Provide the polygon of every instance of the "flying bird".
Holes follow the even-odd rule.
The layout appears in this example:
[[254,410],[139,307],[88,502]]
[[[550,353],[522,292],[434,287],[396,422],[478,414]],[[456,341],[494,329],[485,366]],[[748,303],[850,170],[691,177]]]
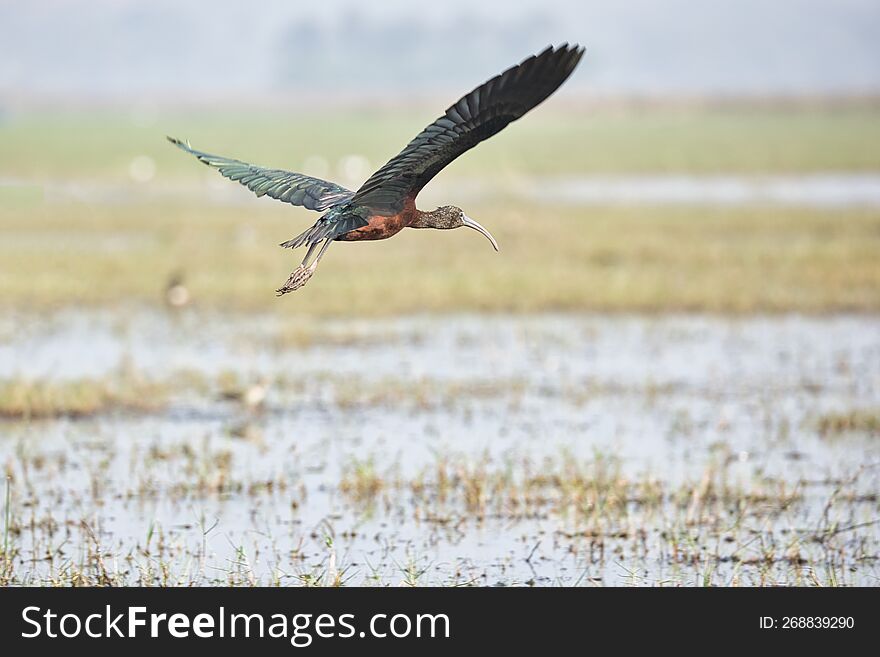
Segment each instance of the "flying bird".
[[467,227],[482,233],[498,251],[497,242],[488,230],[457,207],[449,204],[428,212],[416,209],[415,200],[422,188],[445,167],[462,154],[495,134],[549,97],[570,76],[585,51],[577,45],[564,44],[558,47],[550,47],[499,74],[462,97],[411,141],[401,152],[370,176],[356,192],[331,182],[284,170],[267,168],[194,150],[188,142],[168,137],[171,142],[221,173],[225,177],[245,185],[256,194],[325,213],[308,230],[280,245],[286,248],[307,247],[306,256],[277,292],[279,296],[300,288],[309,280],[332,241],[386,240],[406,228],[450,229]]

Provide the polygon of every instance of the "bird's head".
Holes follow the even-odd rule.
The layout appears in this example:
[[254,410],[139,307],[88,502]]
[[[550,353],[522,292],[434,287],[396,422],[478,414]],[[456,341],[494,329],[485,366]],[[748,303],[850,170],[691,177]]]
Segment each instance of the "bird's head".
[[411,225],[417,228],[452,229],[462,227],[467,227],[475,230],[481,233],[489,240],[496,251],[499,250],[498,244],[489,231],[476,221],[468,217],[461,208],[454,206],[442,206],[431,212],[423,213],[419,220]]

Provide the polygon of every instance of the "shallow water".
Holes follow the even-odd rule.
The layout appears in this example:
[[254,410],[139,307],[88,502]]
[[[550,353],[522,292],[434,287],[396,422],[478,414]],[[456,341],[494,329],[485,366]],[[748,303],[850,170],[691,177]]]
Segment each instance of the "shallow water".
[[[57,379],[116,376],[122,371],[173,382],[184,369],[211,380],[231,371],[243,384],[269,380],[265,409],[257,411],[218,398],[216,388],[175,391],[167,408],[155,413],[0,424],[0,459],[12,477],[19,582],[47,581],[80,567],[93,574],[104,567],[122,581],[295,583],[339,571],[348,583],[584,584],[812,583],[876,584],[878,580],[880,437],[862,430],[822,436],[815,421],[824,413],[880,408],[880,318],[859,316],[818,318],[793,316],[752,318],[581,316],[461,316],[325,322],[309,327],[319,338],[291,339],[281,318],[133,311],[124,318],[110,312],[7,317],[0,329],[0,372],[3,378]],[[570,467],[600,481],[608,468],[630,497],[614,513],[588,502],[592,491],[566,479]],[[824,543],[815,537],[829,528],[845,529]],[[660,490],[658,503],[642,500],[644,490]],[[438,480],[440,470],[451,474],[448,490]],[[524,484],[538,472],[554,480]]]
[[[453,197],[461,201],[476,202],[499,199],[521,199],[541,203],[551,199],[555,202],[577,206],[615,204],[677,205],[682,204],[711,205],[762,205],[773,204],[802,207],[833,208],[855,206],[880,207],[880,173],[819,172],[810,174],[724,175],[652,174],[630,175],[520,176],[476,180],[458,179],[436,181],[425,193],[426,205]],[[162,198],[190,198],[222,205],[247,205],[254,199],[248,190],[223,183],[222,179],[211,178],[202,184],[162,183],[152,182],[148,185],[55,180],[35,188],[33,181],[0,177],[0,188],[29,191],[34,199],[42,198],[49,203],[87,202],[94,204],[116,205]],[[75,244],[77,235],[70,235]]]
[[551,198],[558,202],[574,205],[586,205],[611,203],[626,204],[630,203],[655,205],[672,204],[745,205],[771,204],[826,208],[853,206],[875,207],[880,205],[880,174],[830,173],[817,174],[749,176],[724,175],[689,176],[683,175],[599,176],[555,179],[543,182],[527,196],[536,200]]

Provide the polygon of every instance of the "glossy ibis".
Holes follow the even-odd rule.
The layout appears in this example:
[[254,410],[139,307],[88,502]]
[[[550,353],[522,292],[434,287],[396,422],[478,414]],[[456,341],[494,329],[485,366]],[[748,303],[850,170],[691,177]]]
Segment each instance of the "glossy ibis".
[[547,98],[568,78],[582,57],[583,47],[564,44],[558,48],[551,47],[496,76],[461,98],[410,142],[401,152],[373,174],[357,191],[351,191],[337,184],[301,174],[278,169],[270,169],[198,151],[185,142],[169,137],[169,141],[216,169],[225,177],[245,185],[259,196],[267,195],[272,198],[318,211],[326,211],[314,225],[301,234],[281,244],[285,248],[308,247],[305,258],[277,293],[282,295],[302,287],[309,279],[329,246],[334,240],[349,241],[387,239],[405,228],[451,229],[465,226],[482,233],[498,251],[497,242],[486,229],[455,206],[443,206],[429,212],[418,210],[414,203],[420,190],[442,169],[463,153],[497,133]]

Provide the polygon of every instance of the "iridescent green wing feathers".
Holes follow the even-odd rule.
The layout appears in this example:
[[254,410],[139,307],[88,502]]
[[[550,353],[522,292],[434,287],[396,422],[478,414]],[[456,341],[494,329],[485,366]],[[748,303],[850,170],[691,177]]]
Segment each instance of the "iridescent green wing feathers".
[[460,155],[501,130],[511,122],[521,117],[548,97],[568,78],[582,57],[583,48],[564,44],[558,48],[551,47],[511,68],[478,87],[463,97],[409,143],[404,150],[372,175],[354,195],[351,204],[366,205],[378,211],[398,212],[441,170]]
[[352,191],[333,183],[301,174],[278,169],[269,169],[228,158],[197,151],[186,142],[168,136],[169,141],[185,151],[193,155],[205,164],[217,169],[224,177],[239,182],[255,193],[258,197],[264,195],[294,205],[299,205],[311,210],[321,211],[350,199],[353,195]]

